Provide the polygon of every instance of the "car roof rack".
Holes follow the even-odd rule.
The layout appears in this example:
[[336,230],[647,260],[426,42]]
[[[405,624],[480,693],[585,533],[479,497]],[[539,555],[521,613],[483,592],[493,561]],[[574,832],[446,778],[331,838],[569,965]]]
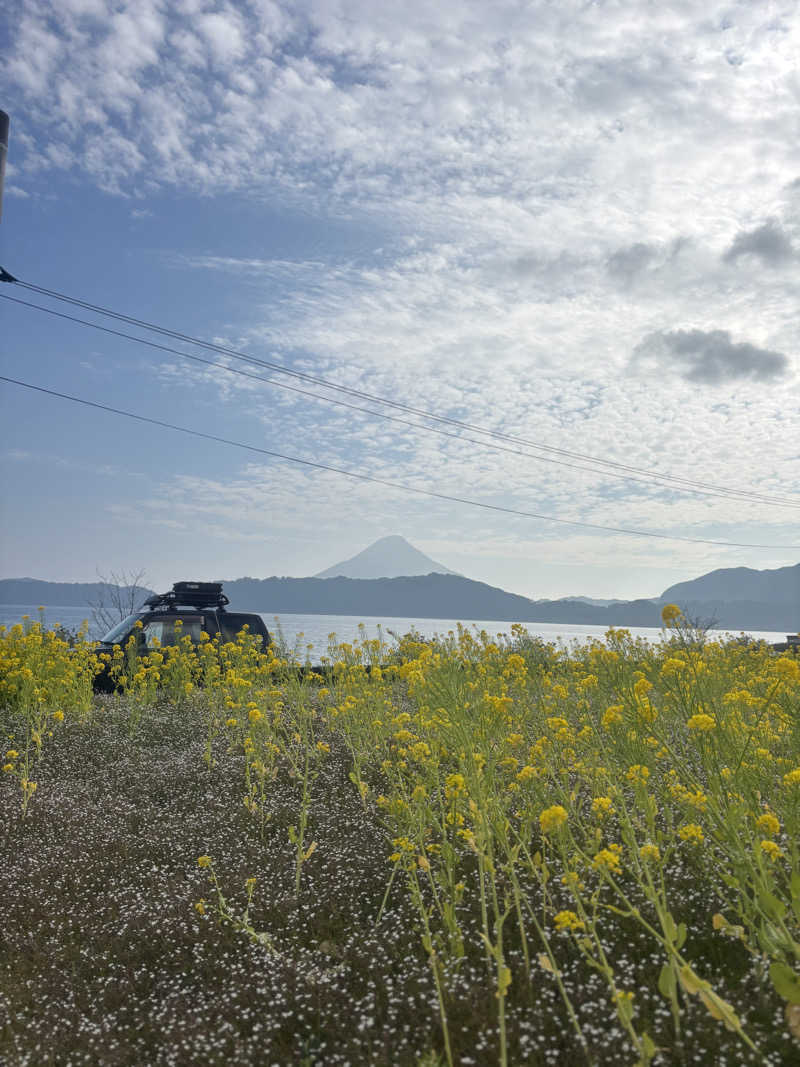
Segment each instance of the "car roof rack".
[[223,612],[229,603],[229,599],[222,591],[222,583],[182,581],[174,583],[172,590],[166,593],[153,595],[144,602],[151,611],[164,610],[181,606],[196,608],[214,608]]

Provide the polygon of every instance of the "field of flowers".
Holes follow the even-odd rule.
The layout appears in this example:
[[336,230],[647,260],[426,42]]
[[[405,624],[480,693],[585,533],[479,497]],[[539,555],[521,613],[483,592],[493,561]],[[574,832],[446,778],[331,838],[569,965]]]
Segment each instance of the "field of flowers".
[[800,1053],[800,661],[745,642],[709,643],[669,607],[660,645],[634,641],[625,630],[609,631],[606,641],[565,649],[543,643],[516,626],[508,637],[459,631],[431,642],[410,635],[390,648],[375,641],[331,645],[320,670],[303,667],[299,654],[280,646],[263,655],[246,632],[233,643],[183,641],[137,660],[132,644],[104,664],[120,688],[112,696],[93,696],[92,679],[101,667],[93,644],[32,622],[0,632],[0,1062],[12,1064],[511,1064],[793,1064]]

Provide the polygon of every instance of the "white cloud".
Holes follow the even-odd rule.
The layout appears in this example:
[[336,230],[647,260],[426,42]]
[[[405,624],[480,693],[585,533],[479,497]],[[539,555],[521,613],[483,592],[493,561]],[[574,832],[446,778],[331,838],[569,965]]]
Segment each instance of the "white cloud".
[[[727,338],[724,360],[778,353],[791,372],[800,351],[797,317],[800,146],[793,130],[800,23],[794,4],[688,0],[651,6],[486,2],[386,5],[359,0],[211,5],[199,0],[170,4],[30,1],[19,21],[5,78],[24,103],[14,181],[31,193],[60,169],[78,170],[106,191],[137,197],[156,184],[188,194],[264,196],[326,222],[359,224],[368,235],[355,252],[321,236],[319,253],[259,257],[217,247],[171,258],[172,270],[213,270],[231,286],[245,280],[253,300],[249,321],[215,326],[238,348],[323,375],[350,386],[563,449],[722,485],[753,486],[778,496],[796,493],[798,379],[788,374],[780,383],[726,378],[712,391],[696,389],[656,361],[646,377],[631,377],[628,362],[644,338]],[[736,540],[787,543],[793,512],[716,498],[685,497],[404,430],[216,370],[178,367],[161,372],[164,383],[186,382],[256,416],[267,441],[299,441],[294,450],[452,492],[578,519]],[[268,512],[281,530],[330,520],[342,493],[359,516],[375,501],[399,523],[407,512],[440,528],[445,546],[445,505],[409,504],[396,491],[347,487],[326,474],[261,487],[251,470],[207,492],[182,493],[180,479],[162,489],[163,502],[212,515],[219,497],[253,518]],[[519,521],[464,519],[472,553],[511,557],[530,543]],[[579,558],[613,559],[618,539],[568,534],[563,540],[537,528],[542,557],[554,562],[567,547]],[[711,551],[686,547],[684,559],[700,563]],[[376,519],[375,534],[395,531]]]

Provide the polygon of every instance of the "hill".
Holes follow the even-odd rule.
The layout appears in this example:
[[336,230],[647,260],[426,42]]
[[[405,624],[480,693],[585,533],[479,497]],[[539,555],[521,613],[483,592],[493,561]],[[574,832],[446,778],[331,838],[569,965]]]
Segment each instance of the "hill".
[[[53,582],[30,578],[0,579],[0,604],[33,605],[46,605],[50,607],[61,607],[66,606],[85,607],[101,601],[107,604],[111,601],[109,592],[113,587],[104,582],[76,583]],[[148,596],[153,595],[153,591],[140,586],[137,591],[137,600],[141,605]],[[122,587],[124,594],[130,587]]]
[[424,575],[432,573],[447,574],[455,573],[429,557],[417,549],[401,536],[394,535],[381,538],[353,557],[330,567],[314,576],[322,579],[342,576],[357,579],[372,579]]
[[[642,599],[603,606],[572,600],[536,601],[455,574],[433,574],[372,579],[334,578],[243,578],[223,583],[233,609],[269,614],[296,614],[346,615],[359,617],[456,619],[466,622],[484,620],[530,623],[661,627],[661,601]],[[720,629],[796,632],[800,626],[800,603],[773,603],[761,600],[715,601],[672,597],[694,620],[713,621]],[[67,606],[86,606],[102,589],[101,583],[53,583],[31,579],[0,579],[0,604]]]
[[[225,583],[225,590],[235,609],[273,614],[322,614],[358,616],[457,619],[464,621],[483,620],[556,623],[607,626],[661,627],[661,603],[643,599],[603,606],[566,601],[537,601],[459,576],[433,574],[383,579],[317,578],[293,578],[243,579]],[[734,630],[794,631],[800,626],[800,612],[793,606],[749,601],[726,605],[694,601],[692,617],[704,621],[713,619],[720,628]]]
[[752,601],[800,607],[800,563],[771,570],[757,570],[743,567],[718,569],[692,580],[675,584],[661,593],[661,600],[682,605],[688,602],[713,602],[726,603]]

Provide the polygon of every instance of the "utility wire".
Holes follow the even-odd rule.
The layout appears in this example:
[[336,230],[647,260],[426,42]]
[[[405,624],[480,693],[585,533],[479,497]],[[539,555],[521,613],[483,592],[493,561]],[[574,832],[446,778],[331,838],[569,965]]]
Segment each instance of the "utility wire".
[[18,279],[0,267],[0,281],[11,282],[35,293],[169,337],[263,367],[280,374],[290,376],[321,387],[393,408],[416,416],[515,444],[521,444],[544,452],[653,478],[678,486],[690,487],[743,496],[765,503],[776,503],[796,505],[797,501],[769,497],[744,490],[707,483],[637,467],[552,446],[476,425],[352,388],[341,385],[319,376],[288,368],[280,363],[247,355],[236,350],[204,340],[49,289]]
[[669,489],[723,499],[800,508],[800,502],[769,497],[733,489],[716,491],[705,489],[671,486],[637,475],[585,466],[550,456],[540,455],[489,441],[482,441],[436,426],[430,426],[373,409],[360,406],[344,400],[328,397],[283,382],[185,352],[185,351],[37,304],[0,293],[0,298],[31,309],[86,327],[118,337],[210,367],[286,390],[306,397],[393,422],[413,429],[436,434],[491,450],[531,459],[605,477],[636,482],[661,489]]
[[335,466],[288,455],[150,417],[145,416],[1,375],[0,380],[37,392],[141,422],[222,444],[309,467],[339,474],[356,480],[380,485],[437,499],[506,514],[588,529],[619,533],[629,536],[654,538],[664,540],[729,547],[795,551],[800,545],[771,545],[731,542],[658,533],[565,519],[477,501],[347,470]]

